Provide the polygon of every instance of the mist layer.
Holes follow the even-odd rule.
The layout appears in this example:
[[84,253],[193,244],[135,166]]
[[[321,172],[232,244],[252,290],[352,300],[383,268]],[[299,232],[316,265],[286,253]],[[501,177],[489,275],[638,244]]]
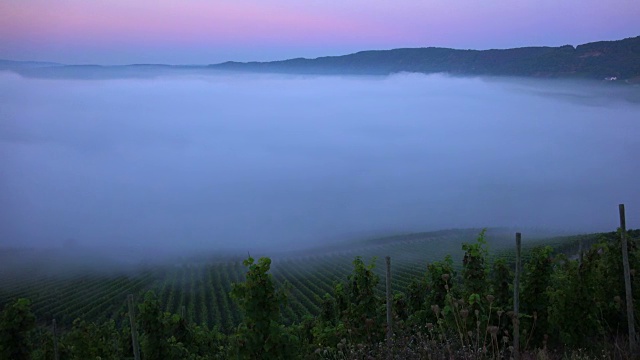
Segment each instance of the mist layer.
[[640,133],[638,90],[583,83],[469,79],[403,74],[387,77],[318,77],[224,74],[146,79],[98,80],[54,80],[28,79],[6,72],[0,74],[0,239],[10,246],[56,246],[74,238],[80,244],[192,249],[303,247],[355,237],[448,228],[501,226],[542,228],[582,232],[616,229],[616,204],[626,202],[629,219],[638,218]]

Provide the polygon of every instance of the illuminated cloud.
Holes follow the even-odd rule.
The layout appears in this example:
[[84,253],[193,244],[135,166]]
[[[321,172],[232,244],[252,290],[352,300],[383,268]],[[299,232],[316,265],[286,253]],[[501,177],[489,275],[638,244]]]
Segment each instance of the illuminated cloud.
[[627,0],[599,1],[592,0],[495,2],[402,0],[391,2],[373,2],[365,0],[308,2],[285,0],[262,1],[252,0],[180,1],[176,0],[106,1],[63,0],[54,2],[42,0],[22,0],[0,2],[0,58],[52,60],[67,62],[126,63],[141,61],[203,63],[231,60],[266,60],[297,56],[314,57],[377,48],[432,46],[471,48],[513,47],[531,45],[560,45],[637,36],[636,15],[640,13],[640,2]]

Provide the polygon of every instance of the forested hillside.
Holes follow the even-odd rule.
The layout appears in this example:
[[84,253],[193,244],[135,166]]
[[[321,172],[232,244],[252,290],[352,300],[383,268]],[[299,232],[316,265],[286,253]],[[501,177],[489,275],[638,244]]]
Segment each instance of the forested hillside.
[[474,50],[465,50],[429,47],[425,48],[410,48],[360,52],[342,56],[332,56],[309,59],[302,58],[270,62],[251,62],[247,63],[229,62],[210,66],[213,68],[246,71],[296,73],[342,73],[365,74],[387,74],[401,72],[436,73],[447,73],[457,75],[488,75],[557,78],[580,78],[601,80],[614,77],[621,81],[640,82],[640,36],[617,41],[605,41],[589,43],[574,47],[570,45],[558,47],[528,47],[508,49]]

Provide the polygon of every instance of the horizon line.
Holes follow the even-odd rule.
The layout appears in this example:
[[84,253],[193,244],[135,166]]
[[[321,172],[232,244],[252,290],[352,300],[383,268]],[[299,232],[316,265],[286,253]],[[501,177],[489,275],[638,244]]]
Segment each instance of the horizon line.
[[571,44],[567,44],[558,46],[538,45],[530,45],[518,47],[500,48],[474,49],[453,48],[436,46],[410,47],[404,47],[380,49],[371,49],[363,50],[337,55],[330,55],[314,57],[295,57],[266,61],[240,61],[230,60],[214,63],[193,64],[159,63],[131,63],[113,64],[109,65],[94,63],[65,63],[43,60],[17,60],[0,58],[0,62],[31,63],[35,63],[48,64],[48,66],[89,66],[112,67],[139,66],[169,66],[176,67],[180,66],[189,67],[205,67],[229,63],[249,64],[254,63],[266,63],[279,62],[293,60],[314,60],[324,58],[329,58],[347,56],[366,52],[389,51],[409,49],[443,49],[463,51],[481,51],[504,50],[531,48],[558,48],[567,46],[571,46],[575,49],[579,46],[587,44],[603,42],[613,42],[626,40],[640,37],[640,35],[614,40],[598,40],[575,45]]

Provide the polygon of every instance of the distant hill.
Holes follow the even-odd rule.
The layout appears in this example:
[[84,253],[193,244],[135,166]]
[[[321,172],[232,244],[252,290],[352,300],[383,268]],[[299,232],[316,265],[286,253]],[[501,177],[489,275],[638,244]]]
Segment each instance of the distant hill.
[[574,47],[570,45],[558,47],[528,47],[508,49],[476,50],[464,50],[430,47],[364,51],[342,56],[329,56],[312,59],[300,58],[268,62],[227,62],[203,66],[189,65],[138,64],[117,66],[83,65],[68,65],[53,63],[0,60],[0,70],[9,70],[27,77],[93,79],[153,77],[173,73],[196,73],[218,71],[263,72],[270,73],[384,75],[401,72],[432,73],[445,73],[462,76],[509,76],[547,78],[568,78],[602,80],[609,79],[617,82],[640,83],[640,36],[621,40],[593,42]]
[[605,41],[589,43],[575,47],[568,45],[557,47],[528,47],[509,49],[475,50],[462,50],[430,47],[426,48],[409,48],[373,51],[364,51],[348,55],[324,57],[313,59],[300,58],[273,62],[227,62],[209,66],[216,69],[263,72],[300,73],[387,74],[401,72],[436,73],[447,73],[455,75],[486,75],[552,78],[582,78],[602,80],[608,78],[632,82],[640,82],[640,36],[616,41]]
[[25,77],[33,78],[68,79],[94,80],[105,79],[142,78],[152,78],[157,76],[177,73],[211,71],[204,66],[162,65],[164,64],[138,64],[107,66],[87,64],[85,65],[69,65],[54,63],[24,62],[4,60],[0,60],[0,70],[6,70],[11,71]]
[[59,66],[62,64],[52,62],[48,62],[26,61],[18,61],[6,60],[0,59],[0,70],[9,70],[17,68],[33,68],[42,67]]

